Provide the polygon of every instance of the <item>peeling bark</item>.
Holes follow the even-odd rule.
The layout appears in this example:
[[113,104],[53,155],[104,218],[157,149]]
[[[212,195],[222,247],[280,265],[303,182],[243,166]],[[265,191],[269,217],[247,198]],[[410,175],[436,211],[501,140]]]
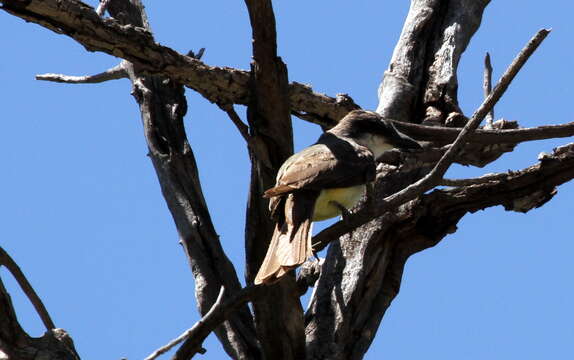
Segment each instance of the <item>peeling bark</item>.
[[443,125],[450,115],[450,126],[460,126],[465,124],[458,121],[462,116],[457,99],[458,82],[456,74],[460,58],[480,24],[483,12],[490,0],[441,1],[437,0],[413,0],[399,40],[396,46],[388,69],[379,88],[379,103],[377,111],[385,117],[407,122],[423,123],[431,125]]

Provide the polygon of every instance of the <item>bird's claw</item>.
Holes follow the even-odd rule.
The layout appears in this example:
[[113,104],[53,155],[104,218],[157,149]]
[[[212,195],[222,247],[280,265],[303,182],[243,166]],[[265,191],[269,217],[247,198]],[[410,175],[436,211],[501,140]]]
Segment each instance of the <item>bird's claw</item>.
[[336,201],[330,201],[331,204],[339,209],[341,213],[342,220],[346,222],[348,218],[349,218],[351,214],[347,208],[343,205]]

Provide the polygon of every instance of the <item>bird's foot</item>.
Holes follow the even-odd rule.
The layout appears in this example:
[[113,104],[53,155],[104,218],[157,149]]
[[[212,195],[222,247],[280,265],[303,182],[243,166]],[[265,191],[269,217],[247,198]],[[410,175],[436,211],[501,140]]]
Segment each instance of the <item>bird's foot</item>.
[[347,208],[343,205],[336,201],[330,201],[331,204],[339,209],[341,213],[342,220],[346,222],[348,218],[349,218],[351,214]]

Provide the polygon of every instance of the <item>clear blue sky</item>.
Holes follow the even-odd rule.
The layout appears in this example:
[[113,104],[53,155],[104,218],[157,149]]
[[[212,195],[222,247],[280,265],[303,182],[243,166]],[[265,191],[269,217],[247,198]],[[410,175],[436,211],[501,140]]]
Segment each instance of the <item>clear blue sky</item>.
[[[34,74],[53,72],[79,75],[99,72],[116,64],[119,60],[101,53],[90,53],[68,38],[0,12],[0,74],[2,175],[0,179],[0,243],[18,262],[43,299],[56,324],[70,332],[83,359],[141,359],[197,321],[192,276],[148,158],[137,107],[126,79],[97,85],[67,85],[34,81]],[[510,359],[574,359],[574,312],[572,206],[574,184],[566,184],[549,204],[526,215],[505,212],[499,207],[466,216],[459,225],[460,230],[434,248],[411,257],[406,267],[401,291],[385,317],[367,359]],[[408,1],[275,1],[281,57],[288,63],[290,80],[312,84],[315,90],[332,95],[346,91],[365,109],[376,108],[376,89],[390,58],[408,8]],[[468,115],[482,102],[482,60],[486,51],[491,52],[496,79],[527,40],[543,26],[554,30],[518,77],[496,109],[496,117],[517,120],[525,127],[572,122],[574,2],[559,0],[550,2],[520,1],[493,1],[486,11],[482,25],[462,59],[459,75],[460,104]],[[243,277],[243,229],[249,165],[244,142],[220,109],[188,90],[189,110],[185,124],[200,168],[205,194],[223,246]],[[250,61],[250,29],[243,1],[144,1],[157,40],[182,52],[206,47],[204,62],[247,69]],[[456,168],[448,176],[461,177],[522,168],[535,162],[538,154],[572,139],[527,143],[486,169]],[[42,334],[44,327],[9,278],[8,284],[23,325],[34,336]],[[296,150],[314,142],[320,130],[316,127],[294,118]],[[208,359],[227,358],[212,335],[205,344]]]

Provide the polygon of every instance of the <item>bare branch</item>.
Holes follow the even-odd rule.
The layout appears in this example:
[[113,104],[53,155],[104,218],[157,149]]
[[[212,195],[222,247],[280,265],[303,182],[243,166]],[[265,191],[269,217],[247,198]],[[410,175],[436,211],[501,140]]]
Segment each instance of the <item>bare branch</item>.
[[241,135],[248,144],[250,143],[249,127],[242,121],[237,113],[234,109],[233,104],[227,104],[219,106],[224,111],[225,111],[230,119],[236,127]]
[[[144,359],[147,360],[153,360],[172,349],[172,348],[186,339],[196,337],[200,333],[202,328],[206,326],[213,318],[216,311],[220,311],[223,302],[222,302],[226,287],[222,286],[216,300],[209,311],[197,322],[189,329],[184,332],[179,336],[164,346],[158,349]],[[204,336],[194,350],[197,352],[204,354],[206,350],[201,347],[201,345],[206,336]],[[214,330],[216,326],[214,326],[207,334]],[[194,353],[190,356],[193,357]]]
[[[125,67],[133,86],[132,94],[139,105],[144,130],[144,134],[149,150],[149,156],[156,171],[161,189],[178,231],[195,280],[197,305],[201,314],[206,314],[215,302],[220,289],[223,285],[229,294],[236,294],[241,288],[235,269],[224,251],[211,219],[203,194],[197,166],[193,152],[188,142],[183,120],[188,108],[183,86],[172,79],[147,74],[141,71],[139,66],[128,62]],[[246,354],[257,353],[259,346],[255,337],[255,330],[252,315],[246,305],[226,319],[215,331],[226,352],[233,358],[245,358]],[[125,24],[122,28],[131,28],[135,25],[142,25],[150,38],[151,31],[143,5],[140,0],[111,0],[108,9],[110,15]]]
[[458,85],[456,73],[461,56],[481,22],[483,12],[490,0],[463,0],[448,2],[437,0],[413,0],[411,5],[400,36],[387,69],[379,88],[379,103],[376,111],[385,117],[408,122],[421,122],[421,116],[426,124],[443,125],[447,120],[452,121],[464,118],[458,105],[457,94]]
[[402,190],[383,199],[380,204],[377,204],[376,209],[363,209],[352,215],[343,221],[337,222],[313,237],[313,251],[320,251],[331,241],[359,226],[410,200],[431,189],[438,184],[458,153],[467,141],[468,136],[472,133],[504,93],[520,69],[551,30],[543,29],[536,34],[521,51],[508,68],[491,94],[487,97],[476,111],[448,150],[441,158],[431,172],[421,179]]
[[[97,15],[93,8],[78,1],[68,0],[34,0],[24,1],[26,5],[25,10],[20,4],[22,0],[0,0],[0,9],[27,21],[36,23],[59,34],[64,34],[72,38],[90,51],[100,51],[129,61],[137,65],[140,71],[164,75],[196,91],[212,102],[222,104],[226,103],[247,105],[251,97],[249,87],[249,72],[227,67],[212,67],[194,58],[179,53],[154,41],[153,36],[142,27],[121,24],[113,19],[103,19]],[[339,101],[335,98],[314,92],[310,86],[294,82],[288,86],[290,105],[292,110],[316,115],[332,126],[350,111],[355,109],[357,105]]]
[[35,76],[36,80],[40,80],[47,81],[63,83],[75,84],[100,83],[116,79],[129,78],[124,66],[123,60],[120,64],[101,73],[93,75],[79,76],[72,76],[61,74],[52,74],[54,73],[40,74]]
[[486,174],[482,176],[476,178],[462,179],[442,179],[439,184],[439,185],[460,187],[458,186],[468,186],[487,183],[488,182],[504,180],[513,175],[514,172],[508,171],[509,172],[502,173]]
[[[448,212],[473,212],[497,205],[503,205],[506,210],[525,212],[542,205],[556,193],[556,187],[574,178],[574,142],[557,148],[551,153],[539,158],[538,163],[524,169],[501,174],[491,174],[477,179],[483,178],[488,181],[474,183],[473,178],[464,186],[448,189],[436,190],[424,196],[423,202],[428,206],[434,207],[432,211],[436,214],[444,214],[448,217]],[[450,208],[451,210],[443,211]]]
[[[258,298],[263,294],[264,285],[253,285],[243,288],[226,301],[222,301],[222,297],[223,287],[214,305],[206,315],[191,328],[185,332],[176,339],[171,342],[166,347],[177,340],[181,338],[186,341],[174,356],[172,360],[186,360],[191,358],[196,352],[200,352],[202,343],[208,335],[212,332],[235,311],[241,306]],[[151,355],[146,360],[152,360]]]
[[16,280],[34,307],[41,319],[44,325],[48,331],[56,328],[56,327],[43,303],[17,264],[4,249],[0,246],[0,266],[5,266],[10,272]]
[[[490,55],[487,51],[484,61],[485,66],[483,76],[483,83],[484,97],[487,98],[490,94],[492,90],[492,72],[493,70],[490,59]],[[486,116],[486,129],[492,129],[493,125],[494,111],[493,107]]]
[[[426,52],[429,48],[428,43],[439,7],[441,1],[433,0],[427,1],[412,1],[410,9],[397,44],[395,48],[388,68],[385,72],[378,91],[379,103],[376,111],[385,117],[392,118],[402,121],[409,121],[413,118],[422,84],[423,73],[419,71],[425,60]],[[424,45],[419,46],[420,42]]]
[[222,110],[227,113],[228,116],[234,124],[246,142],[251,155],[255,157],[259,161],[266,167],[270,169],[273,167],[267,151],[264,144],[262,142],[261,138],[255,137],[250,136],[249,132],[249,128],[241,119],[235,110],[232,104],[228,104],[224,105],[218,105]]
[[[291,116],[293,105],[288,79],[287,66],[278,55],[275,17],[271,0],[245,0],[252,30],[252,57],[249,88],[251,94],[247,110],[247,118],[251,136],[256,145],[251,147],[257,152],[250,152],[252,162],[245,231],[246,239],[246,278],[248,283],[252,282],[263,260],[275,227],[275,221],[270,216],[267,199],[263,198],[263,192],[274,185],[277,171],[283,163],[293,152],[293,140]],[[272,359],[303,359],[305,355],[305,335],[303,311],[296,288],[295,276],[287,275],[283,280],[269,287],[262,298],[253,302],[256,328],[263,358]],[[268,158],[268,165],[263,161]]]
[[[531,128],[499,130],[478,129],[468,137],[468,142],[486,144],[519,143],[527,141],[541,140],[553,138],[560,138],[574,136],[574,122],[558,125],[547,125]],[[454,141],[462,129],[458,128],[436,127],[397,121],[393,121],[393,124],[401,131],[419,140],[426,141],[431,141],[437,143],[448,143]]]

